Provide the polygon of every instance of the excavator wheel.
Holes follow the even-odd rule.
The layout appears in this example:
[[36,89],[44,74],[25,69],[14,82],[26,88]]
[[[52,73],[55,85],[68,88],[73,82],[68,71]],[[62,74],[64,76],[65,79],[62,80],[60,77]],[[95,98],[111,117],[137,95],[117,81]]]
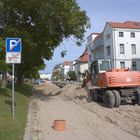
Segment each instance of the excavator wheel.
[[137,103],[140,107],[140,90],[137,90],[135,94],[136,105]]
[[104,96],[103,100],[106,106],[106,107],[111,108],[113,108],[115,104],[115,96],[113,92],[114,91],[108,90],[107,90],[104,95]]
[[121,103],[121,98],[119,92],[117,90],[113,90],[113,92],[115,96],[115,105],[113,106],[118,107],[119,107]]
[[92,90],[90,90],[88,96],[88,98],[89,102],[93,101],[93,94]]
[[99,101],[98,92],[95,90],[93,93],[93,97],[92,95],[93,101],[98,102]]

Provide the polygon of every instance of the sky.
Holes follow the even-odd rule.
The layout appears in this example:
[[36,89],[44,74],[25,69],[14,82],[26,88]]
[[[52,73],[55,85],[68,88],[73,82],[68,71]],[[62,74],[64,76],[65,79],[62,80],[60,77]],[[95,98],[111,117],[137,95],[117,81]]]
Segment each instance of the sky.
[[[40,73],[51,73],[53,69],[56,64],[62,63],[65,61],[71,61],[75,60],[84,52],[86,45],[87,38],[91,33],[98,32],[102,32],[106,23],[106,22],[110,21],[115,22],[136,21],[140,22],[140,0],[76,0],[76,1],[81,8],[81,10],[85,10],[87,14],[87,15],[90,19],[91,28],[86,31],[84,39],[85,39],[85,41],[82,45],[81,47],[76,46],[75,42],[71,39],[70,39],[63,41],[59,47],[54,51],[54,54],[51,61],[45,61],[46,67],[44,70],[40,71]],[[61,52],[63,51],[67,51],[67,55],[63,58],[61,56]]]

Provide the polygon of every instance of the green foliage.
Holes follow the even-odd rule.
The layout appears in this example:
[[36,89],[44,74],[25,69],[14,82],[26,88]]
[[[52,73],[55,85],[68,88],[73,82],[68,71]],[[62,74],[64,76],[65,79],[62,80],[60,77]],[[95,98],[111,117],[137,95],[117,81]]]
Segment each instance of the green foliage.
[[22,54],[22,64],[17,66],[16,71],[17,75],[22,75],[30,78],[32,71],[37,71],[45,67],[44,63],[44,59],[49,60],[53,55],[55,48],[58,47],[63,40],[72,36],[77,40],[77,44],[80,45],[83,40],[84,34],[86,30],[89,26],[89,20],[87,16],[85,11],[82,11],[78,5],[75,0],[19,0],[3,0],[0,4],[0,33],[3,38],[10,37],[17,37],[22,38],[23,49]]
[[61,55],[62,58],[66,55],[67,51],[63,51],[62,50]]
[[54,79],[58,81],[58,80],[62,80],[62,76],[60,71],[58,70],[59,71],[55,71],[53,74]]
[[74,82],[77,78],[75,71],[70,71],[69,70],[68,75],[70,79],[70,80],[74,80]]
[[1,39],[0,40],[0,72],[5,72],[3,71],[9,70],[9,66],[6,64],[5,59],[5,52],[6,54],[5,49],[5,41]]

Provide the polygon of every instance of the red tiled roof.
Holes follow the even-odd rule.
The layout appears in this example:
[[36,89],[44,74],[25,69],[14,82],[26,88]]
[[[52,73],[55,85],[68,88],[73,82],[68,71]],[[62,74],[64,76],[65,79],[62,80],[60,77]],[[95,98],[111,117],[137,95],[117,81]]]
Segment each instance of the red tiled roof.
[[88,62],[88,55],[87,54],[82,57],[80,57],[79,62]]
[[68,65],[72,64],[72,61],[64,61],[64,65]]
[[127,21],[123,23],[113,22],[107,22],[107,24],[108,24],[113,28],[122,28],[135,29],[140,29],[140,22],[131,21]]
[[88,62],[88,53],[87,48],[86,48],[83,54],[78,58],[78,62]]

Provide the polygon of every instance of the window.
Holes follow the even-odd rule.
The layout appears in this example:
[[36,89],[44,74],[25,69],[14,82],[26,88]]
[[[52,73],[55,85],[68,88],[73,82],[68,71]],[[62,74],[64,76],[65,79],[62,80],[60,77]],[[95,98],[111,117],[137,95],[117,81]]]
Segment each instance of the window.
[[111,47],[109,46],[106,47],[107,55],[108,56],[110,56],[111,52]]
[[137,69],[136,65],[136,61],[133,61],[132,64],[132,69],[135,70]]
[[135,38],[135,33],[133,32],[130,33],[131,37],[131,38]]
[[125,62],[123,61],[121,62],[120,63],[120,68],[125,68]]
[[123,35],[124,37],[123,32],[119,32],[119,37],[123,37]]
[[120,54],[124,54],[125,53],[124,44],[120,44]]
[[132,54],[136,54],[136,44],[131,44],[131,46]]
[[103,61],[99,63],[100,69],[101,71],[105,71],[110,70],[110,64],[109,63],[111,62],[107,61]]
[[111,34],[110,33],[106,35],[106,40],[111,38]]

